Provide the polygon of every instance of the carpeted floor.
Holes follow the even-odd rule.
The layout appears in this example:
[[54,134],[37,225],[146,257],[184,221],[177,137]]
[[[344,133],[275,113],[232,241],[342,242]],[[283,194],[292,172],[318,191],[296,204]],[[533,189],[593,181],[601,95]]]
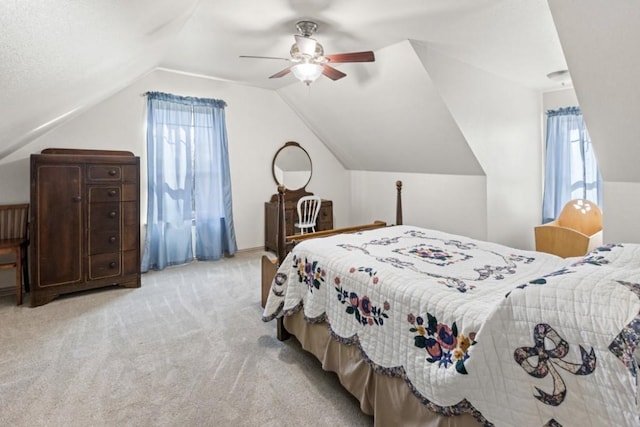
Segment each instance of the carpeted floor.
[[275,322],[263,323],[260,319],[260,252],[240,254],[217,262],[197,262],[143,275],[141,289],[108,288],[61,297],[41,307],[30,308],[28,294],[23,306],[17,307],[13,296],[0,298],[0,426],[372,426],[372,418],[361,413],[358,402],[341,387],[335,375],[323,371],[315,358],[302,350],[295,339],[280,343],[275,337]]

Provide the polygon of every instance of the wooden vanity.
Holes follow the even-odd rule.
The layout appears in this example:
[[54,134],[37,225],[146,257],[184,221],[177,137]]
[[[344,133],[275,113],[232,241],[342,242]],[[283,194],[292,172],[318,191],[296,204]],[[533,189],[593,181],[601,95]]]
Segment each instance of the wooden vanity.
[[[277,151],[273,158],[272,167],[273,177],[277,185],[283,185],[286,189],[284,196],[284,210],[286,235],[293,235],[300,231],[295,229],[294,224],[297,220],[297,202],[301,197],[314,194],[306,191],[306,186],[310,182],[312,174],[312,165],[310,155],[297,142],[289,141]],[[265,250],[277,251],[278,194],[273,194],[269,201],[265,203]],[[333,229],[333,206],[332,201],[323,199],[316,223],[315,231],[320,231]]]
[[[265,250],[270,250],[277,252],[277,218],[278,207],[277,194],[274,194],[269,202],[265,202]],[[297,234],[294,226],[297,216],[297,201],[303,195],[298,195],[294,193],[289,193],[289,198],[285,202],[285,218],[286,236]],[[320,231],[333,229],[333,208],[332,201],[323,199],[317,221],[316,231]]]

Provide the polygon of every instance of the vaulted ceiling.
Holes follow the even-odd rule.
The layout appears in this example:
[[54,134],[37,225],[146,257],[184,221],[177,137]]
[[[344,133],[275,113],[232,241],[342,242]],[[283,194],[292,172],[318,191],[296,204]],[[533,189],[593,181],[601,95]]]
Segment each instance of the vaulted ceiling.
[[[320,25],[315,36],[329,53],[369,50],[377,51],[407,40],[423,41],[455,58],[536,89],[546,89],[554,84],[544,76],[549,72],[566,66],[546,2],[518,0],[459,0],[453,1],[407,0],[400,3],[383,0],[317,1],[287,0],[135,0],[97,0],[89,2],[36,0],[28,2],[11,1],[0,4],[0,26],[3,34],[0,52],[0,154],[1,158],[79,110],[98,102],[156,67],[162,67],[272,89],[298,84],[291,75],[278,79],[267,78],[285,66],[286,62],[274,60],[240,59],[240,55],[287,57],[297,21],[305,18],[312,19]],[[340,69],[350,75],[339,83],[364,85],[382,71],[367,64],[343,64]],[[403,79],[399,73],[389,78]]]
[[[396,107],[427,114],[428,119],[412,131],[419,134],[425,127],[441,129],[448,137],[434,143],[448,147],[441,160],[453,157],[470,159],[451,173],[478,173],[482,168],[474,161],[454,120],[437,105],[437,90],[425,72],[418,73],[419,61],[413,47],[420,44],[456,60],[538,92],[559,88],[546,74],[570,67],[578,95],[594,139],[605,138],[608,144],[621,144],[633,135],[625,130],[629,116],[623,108],[640,109],[635,82],[639,61],[634,42],[640,39],[637,27],[639,8],[634,0],[622,0],[611,7],[598,0],[405,0],[397,3],[386,0],[180,0],[95,0],[90,2],[35,0],[29,2],[7,1],[0,3],[0,118],[0,160],[39,135],[86,108],[96,104],[157,67],[276,90],[304,117],[322,117],[310,125],[348,168],[384,170],[379,153],[357,159],[352,155],[372,137],[365,133],[354,139],[335,134],[351,128],[332,101],[341,95],[368,88],[368,95],[342,103],[343,112],[364,111],[365,116],[377,100],[370,94],[384,92],[388,82],[412,78],[425,101],[416,106],[401,103]],[[319,26],[316,36],[328,53],[374,50],[381,61],[374,64],[339,64],[338,68],[349,76],[336,82],[320,81],[307,88],[289,75],[279,79],[267,78],[287,65],[285,61],[238,58],[242,55],[286,57],[294,39],[295,23],[301,19],[313,19]],[[601,155],[604,169],[617,179],[640,181],[640,172],[614,173],[615,164],[626,157],[618,151]],[[612,110],[605,107],[613,92],[621,102]],[[352,148],[345,150],[330,142],[351,139]],[[314,94],[314,102],[295,102],[304,94]],[[595,124],[595,118],[605,114],[610,124]],[[407,172],[421,168],[405,161]],[[420,124],[420,118],[407,115],[407,120]],[[429,168],[438,173],[438,161]],[[403,100],[402,93],[393,99]]]

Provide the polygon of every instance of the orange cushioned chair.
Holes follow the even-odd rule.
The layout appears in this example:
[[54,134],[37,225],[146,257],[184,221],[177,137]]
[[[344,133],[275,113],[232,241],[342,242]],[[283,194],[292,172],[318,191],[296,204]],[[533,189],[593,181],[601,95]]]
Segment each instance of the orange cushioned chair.
[[28,283],[27,248],[29,243],[28,232],[28,214],[29,204],[17,204],[13,205],[0,205],[0,269],[6,269],[15,268],[16,272],[16,301],[18,305],[22,304],[22,299],[23,273],[24,277],[25,290],[28,290]]
[[583,256],[602,244],[602,213],[598,206],[589,200],[581,199],[575,199],[568,202],[563,208],[558,218],[554,221],[534,227],[536,250],[557,255],[563,257]]

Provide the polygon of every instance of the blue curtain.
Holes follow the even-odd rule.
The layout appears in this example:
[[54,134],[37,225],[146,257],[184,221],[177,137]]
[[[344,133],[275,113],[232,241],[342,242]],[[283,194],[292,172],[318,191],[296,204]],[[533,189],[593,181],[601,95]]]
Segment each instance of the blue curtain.
[[225,119],[224,105],[210,104],[200,104],[194,106],[194,139],[198,142],[195,146],[195,196],[196,258],[200,260],[210,260],[222,258],[223,252],[233,254],[237,249],[232,214],[232,199]]
[[592,201],[602,208],[602,180],[585,123],[579,106],[547,111],[546,163],[542,222],[546,223],[557,218],[565,204],[572,199],[581,198]]
[[196,258],[203,260],[220,259],[224,253],[232,255],[237,251],[232,215],[231,187],[224,108],[224,101],[180,96],[150,91],[147,95],[147,143],[148,199],[147,228],[141,268],[143,272],[150,269],[159,270],[168,266],[182,264],[193,260],[193,225],[195,219],[195,234]]

